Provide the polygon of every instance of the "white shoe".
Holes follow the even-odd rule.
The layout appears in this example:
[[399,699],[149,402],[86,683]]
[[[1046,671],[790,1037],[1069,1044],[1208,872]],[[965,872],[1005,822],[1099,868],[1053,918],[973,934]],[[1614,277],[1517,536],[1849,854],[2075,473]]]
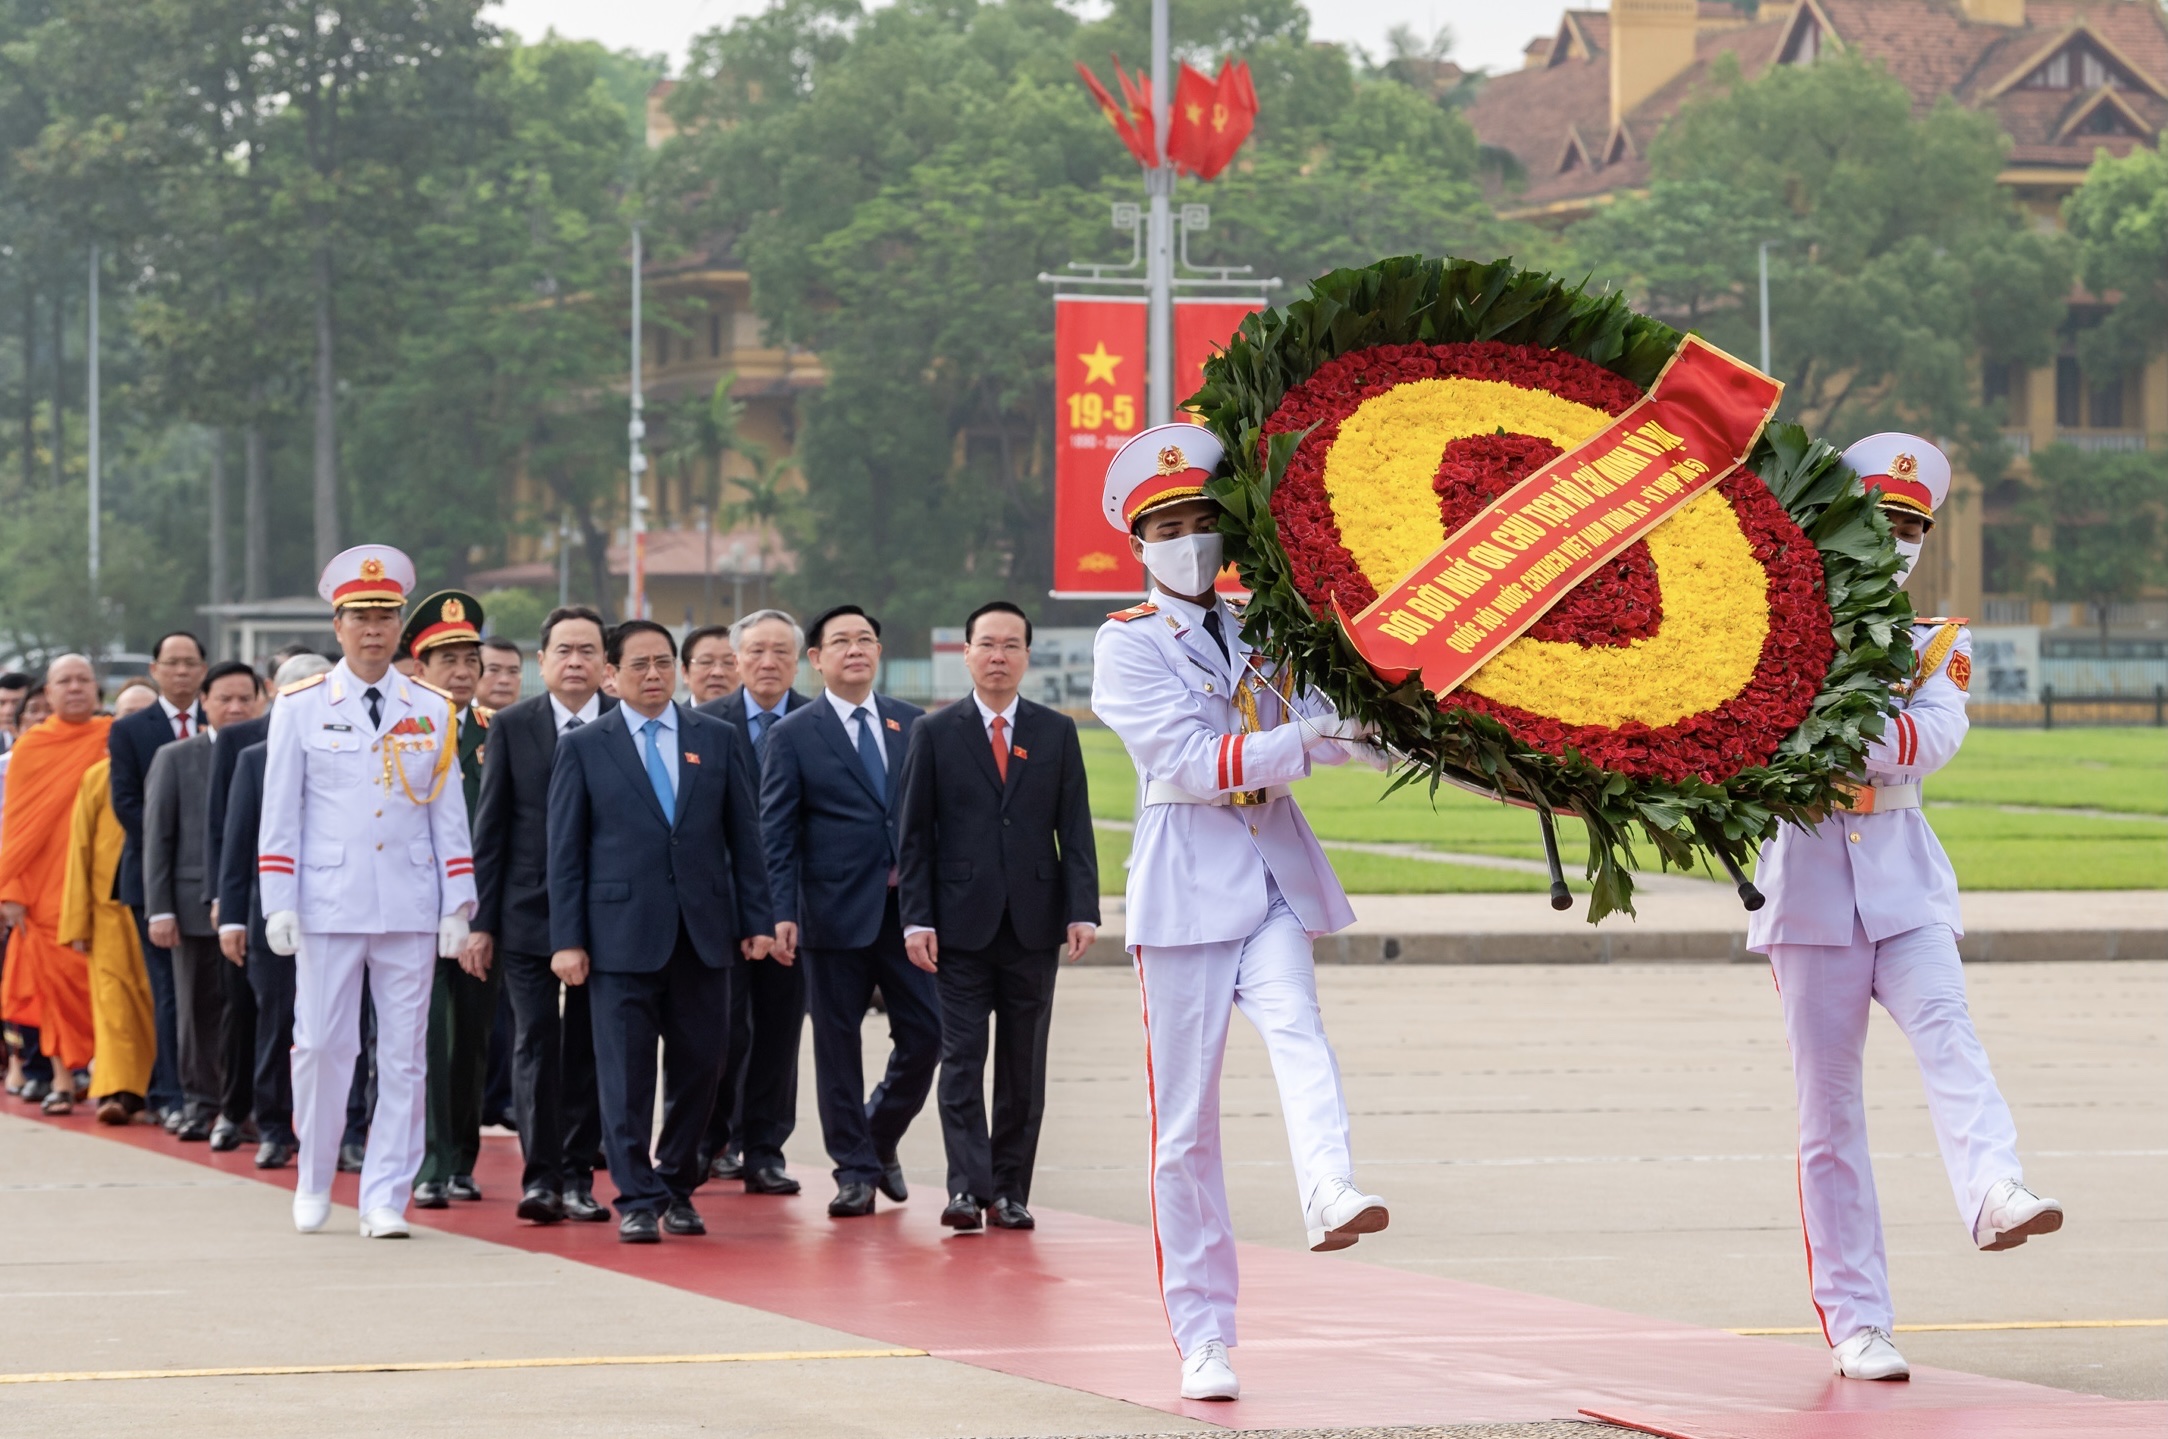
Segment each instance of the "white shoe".
[[362,1215],[358,1231],[363,1238],[397,1238],[402,1239],[410,1237],[410,1231],[407,1221],[401,1213],[388,1207],[378,1207]]
[[1181,1397],[1186,1400],[1229,1401],[1240,1398],[1240,1383],[1232,1368],[1226,1346],[1217,1339],[1208,1341],[1184,1358],[1182,1366]]
[[1909,1366],[1895,1346],[1889,1333],[1877,1326],[1859,1330],[1832,1350],[1833,1371],[1840,1377],[1867,1380],[1909,1380]]
[[1328,1252],[1353,1246],[1361,1235],[1383,1231],[1389,1225],[1389,1212],[1381,1197],[1363,1194],[1347,1177],[1333,1177],[1322,1182],[1313,1196],[1307,1217],[1309,1247],[1314,1252]]
[[331,1208],[331,1198],[329,1194],[311,1195],[296,1191],[293,1201],[293,1217],[296,1230],[302,1234],[319,1232],[328,1221]]
[[2015,1179],[2003,1179],[1991,1189],[1975,1222],[1973,1236],[1979,1248],[1990,1253],[2020,1246],[2030,1237],[2056,1232],[2063,1223],[2063,1209],[2058,1201],[2037,1196]]

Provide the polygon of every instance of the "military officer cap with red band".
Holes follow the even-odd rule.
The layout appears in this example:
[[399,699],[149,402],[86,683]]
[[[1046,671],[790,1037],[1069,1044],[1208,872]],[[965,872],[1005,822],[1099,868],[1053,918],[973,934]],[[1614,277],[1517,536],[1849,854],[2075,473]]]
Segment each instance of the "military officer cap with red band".
[[1900,432],[1882,432],[1857,441],[1843,453],[1842,461],[1858,473],[1865,488],[1881,490],[1881,506],[1919,514],[1932,526],[1935,512],[1947,495],[1951,480],[1951,465],[1946,455],[1934,444],[1918,436]]
[[480,644],[480,627],[485,618],[483,607],[475,597],[463,591],[446,590],[434,593],[417,603],[401,637],[400,656],[419,658],[432,649],[451,644]]
[[336,609],[355,607],[403,608],[416,579],[412,561],[398,549],[381,545],[361,545],[345,550],[333,558],[320,575],[318,595]]
[[1103,493],[1103,511],[1110,526],[1125,534],[1132,532],[1136,522],[1150,512],[1163,506],[1204,497],[1204,485],[1217,473],[1225,457],[1224,447],[1211,431],[1190,423],[1170,423],[1143,430],[1124,444],[1109,463]]

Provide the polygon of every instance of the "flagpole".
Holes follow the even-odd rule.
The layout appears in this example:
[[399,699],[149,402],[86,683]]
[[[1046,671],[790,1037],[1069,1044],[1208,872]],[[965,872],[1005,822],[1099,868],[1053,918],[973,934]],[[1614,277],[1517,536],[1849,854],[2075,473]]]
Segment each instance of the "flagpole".
[[648,464],[643,447],[645,433],[642,385],[642,274],[643,252],[641,227],[635,222],[631,232],[631,297],[629,370],[627,580],[626,619],[645,618],[645,498],[642,478]]
[[1174,357],[1172,297],[1173,263],[1173,221],[1171,201],[1176,173],[1166,150],[1171,118],[1172,86],[1170,72],[1169,0],[1151,0],[1151,73],[1154,133],[1160,164],[1146,171],[1146,187],[1149,200],[1147,258],[1148,318],[1147,343],[1148,365],[1147,412],[1150,425],[1166,424],[1173,419],[1173,379]]

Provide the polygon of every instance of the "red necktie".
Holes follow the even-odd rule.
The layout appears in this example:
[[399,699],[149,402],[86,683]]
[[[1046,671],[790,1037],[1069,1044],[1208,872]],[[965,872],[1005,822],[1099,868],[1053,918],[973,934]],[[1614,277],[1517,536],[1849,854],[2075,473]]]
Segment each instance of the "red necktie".
[[175,716],[179,727],[177,738],[186,740],[189,736],[189,715],[187,711],[181,711]]
[[1003,783],[1007,779],[1010,751],[1006,736],[1007,721],[1003,716],[995,715],[990,722],[991,741],[995,763]]

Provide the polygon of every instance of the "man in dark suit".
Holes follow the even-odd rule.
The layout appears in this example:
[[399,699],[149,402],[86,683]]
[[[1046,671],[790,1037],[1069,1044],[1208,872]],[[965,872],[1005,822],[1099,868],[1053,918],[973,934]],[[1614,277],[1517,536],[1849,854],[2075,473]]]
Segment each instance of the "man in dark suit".
[[208,1138],[210,1117],[188,1115],[179,1079],[177,1014],[170,952],[151,941],[143,891],[142,836],[145,783],[154,754],[162,745],[192,736],[203,727],[197,695],[208,664],[202,642],[190,633],[175,632],[162,636],[154,646],[148,674],[160,693],[157,703],[113,724],[109,737],[111,801],[126,835],[113,897],[134,909],[154,1001],[158,1045],[146,1098],[148,1111],[163,1119],[170,1134],[188,1123],[195,1138]]
[[[690,1196],[706,1176],[697,1156],[728,1050],[730,976],[737,956],[764,962],[774,946],[774,922],[763,855],[750,744],[738,728],[677,707],[674,643],[668,631],[649,620],[629,620],[612,632],[607,655],[620,707],[560,743],[549,788],[548,863],[553,970],[569,985],[590,987],[605,1142],[625,1243],[656,1243],[664,1229],[676,1236],[706,1233]],[[658,1038],[664,1074],[662,1134],[650,1161]]]
[[[878,624],[855,604],[828,610],[809,627],[809,658],[826,685],[820,698],[776,724],[763,758],[761,811],[771,882],[776,898],[778,956],[791,962],[803,944],[823,1134],[839,1188],[828,1212],[838,1218],[871,1215],[876,1187],[898,1203],[909,1197],[896,1146],[927,1097],[938,1065],[941,1036],[938,993],[932,976],[911,964],[905,952],[896,892],[901,768],[918,708],[872,692],[881,652]],[[861,1028],[875,985],[887,1002],[892,1048],[883,1081],[865,1097]]]
[[601,1139],[588,987],[565,987],[551,969],[550,904],[547,883],[547,807],[551,772],[561,737],[595,722],[618,706],[615,698],[600,694],[605,658],[604,623],[593,609],[577,606],[554,610],[544,621],[538,654],[545,693],[513,704],[493,716],[474,823],[478,908],[462,967],[478,977],[500,964],[514,1015],[513,1094],[524,1161],[519,1217],[543,1224],[566,1218],[603,1222],[610,1212],[592,1197],[592,1176]]
[[[1032,633],[1027,615],[1010,602],[996,600],[967,619],[965,661],[974,683],[971,698],[949,705],[917,725],[904,768],[899,894],[908,954],[917,967],[935,972],[943,1006],[944,1046],[939,1098],[951,1197],[942,1222],[960,1231],[978,1231],[986,1214],[998,1228],[1033,1229],[1028,1200],[1045,1095],[1046,1044],[1061,946],[1073,962],[1090,947],[1099,920],[1097,863],[1085,771],[1075,723],[1064,714],[1020,697]],[[989,1014],[995,1023],[994,1103],[991,1135],[984,1100]]]
[[[221,955],[212,903],[207,815],[215,731],[256,718],[263,709],[263,685],[254,670],[241,661],[224,661],[208,670],[200,703],[205,724],[199,732],[158,749],[145,780],[144,881],[148,933],[172,958],[177,1012],[178,1064],[191,1114],[177,1134],[187,1140],[205,1132],[215,1150],[237,1149],[252,1122],[255,1002],[242,974]],[[206,1116],[216,1119],[204,1132]]]
[[[805,971],[795,964],[745,961],[739,965],[732,988],[732,1046],[705,1141],[708,1174],[714,1179],[741,1179],[748,1194],[789,1195],[799,1193],[800,1183],[787,1173],[783,1148],[795,1128],[800,1047],[806,1010]],[[762,609],[742,616],[723,638],[737,660],[738,690],[698,706],[698,712],[734,723],[746,732],[757,758],[763,756],[771,726],[811,701],[793,688],[804,638],[795,620],[782,610]],[[706,657],[699,630],[683,642],[688,665]]]
[[[269,948],[258,880],[259,839],[268,731],[268,715],[223,728],[215,745],[211,806],[219,812],[220,834],[213,861],[218,889],[216,904],[220,949],[230,964],[241,967],[256,1005],[251,1089],[260,1142],[253,1162],[260,1169],[281,1169],[293,1161],[299,1145],[293,1126],[291,1059],[296,977],[294,956],[282,956]],[[275,672],[272,703],[277,703],[277,691],[328,672],[332,665],[322,655],[299,647]],[[217,778],[222,760],[231,778],[222,786]],[[242,746],[229,755],[228,742]]]

